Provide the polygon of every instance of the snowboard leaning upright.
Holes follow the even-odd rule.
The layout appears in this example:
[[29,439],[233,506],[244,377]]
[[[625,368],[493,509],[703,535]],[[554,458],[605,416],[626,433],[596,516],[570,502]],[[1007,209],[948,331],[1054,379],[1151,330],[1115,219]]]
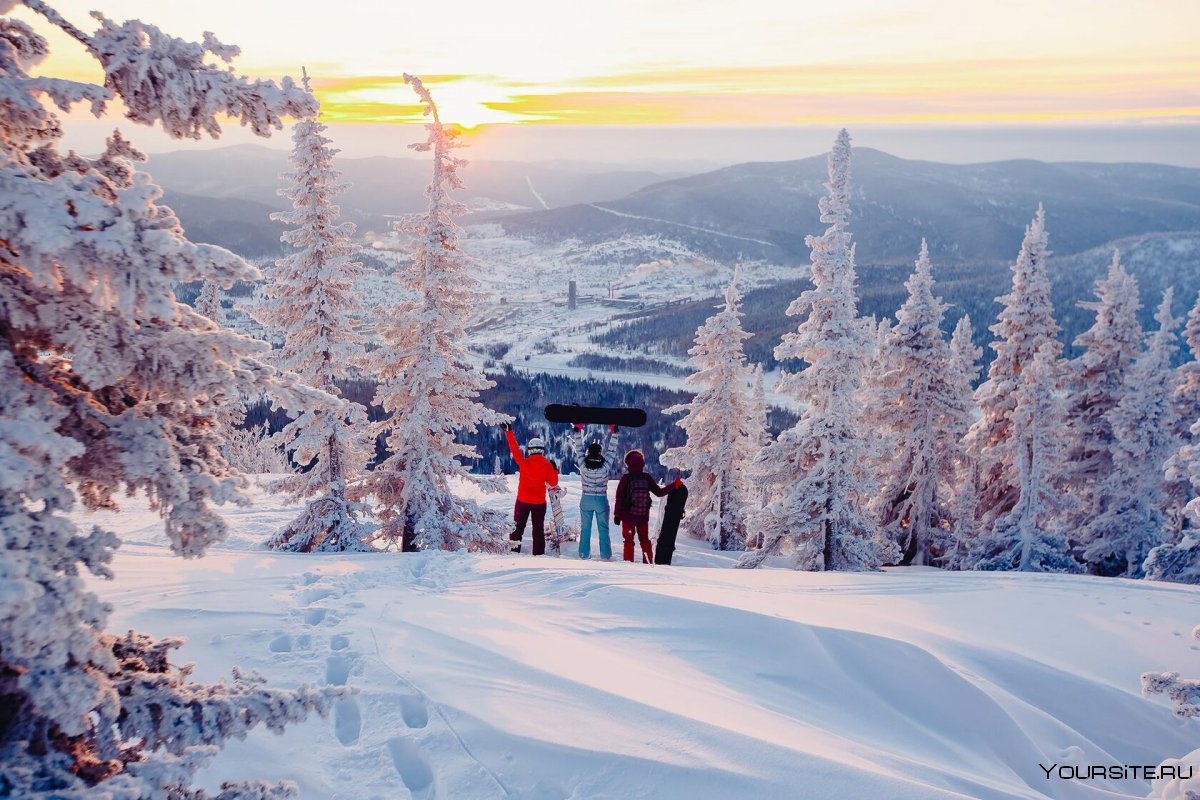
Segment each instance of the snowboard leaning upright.
[[551,524],[554,530],[548,537],[547,543],[551,551],[558,556],[561,552],[563,543],[570,541],[572,530],[567,527],[564,510],[562,506],[561,497],[567,493],[561,486],[549,487],[547,493],[551,514]]
[[578,424],[615,425],[620,427],[635,428],[645,425],[647,420],[646,411],[635,408],[619,408],[591,407],[563,404],[550,404],[545,407],[544,412],[545,417],[549,422]]
[[677,535],[680,523],[683,517],[688,494],[687,486],[681,486],[667,494],[654,560],[655,565],[671,565]]

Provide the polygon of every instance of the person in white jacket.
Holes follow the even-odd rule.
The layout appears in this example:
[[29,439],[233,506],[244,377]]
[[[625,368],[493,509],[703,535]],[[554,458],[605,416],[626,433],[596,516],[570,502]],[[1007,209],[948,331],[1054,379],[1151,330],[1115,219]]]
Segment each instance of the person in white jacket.
[[592,525],[594,520],[600,542],[600,557],[605,560],[610,560],[612,555],[609,534],[609,517],[608,484],[610,472],[617,451],[618,427],[610,424],[608,436],[602,446],[598,441],[586,442],[585,426],[581,423],[574,426],[578,435],[574,442],[576,459],[581,476],[582,492],[580,503],[581,518],[579,544],[579,558],[586,559],[590,558]]

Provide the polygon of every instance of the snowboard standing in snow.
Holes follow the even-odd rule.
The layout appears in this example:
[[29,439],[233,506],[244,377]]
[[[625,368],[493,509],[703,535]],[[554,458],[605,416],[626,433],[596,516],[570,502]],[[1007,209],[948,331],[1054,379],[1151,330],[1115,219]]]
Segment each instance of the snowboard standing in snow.
[[682,485],[667,495],[655,554],[654,563],[658,565],[670,565],[675,547],[675,543],[680,523],[683,517],[688,494],[687,487]]
[[561,497],[566,494],[566,490],[558,485],[547,489],[548,502],[550,506],[553,531],[549,538],[550,548],[556,555],[560,555],[563,543],[571,540],[571,532],[566,523]]
[[647,419],[645,410],[633,408],[613,408],[560,404],[550,404],[545,407],[544,414],[547,421],[558,423],[609,425],[615,425],[621,427],[637,428],[646,424]]

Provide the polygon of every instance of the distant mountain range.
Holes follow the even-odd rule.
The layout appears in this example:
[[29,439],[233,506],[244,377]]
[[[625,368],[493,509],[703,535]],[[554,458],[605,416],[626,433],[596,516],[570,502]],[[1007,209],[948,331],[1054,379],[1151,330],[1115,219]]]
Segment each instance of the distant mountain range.
[[[970,312],[983,342],[996,310],[992,299],[1005,291],[1024,228],[1040,201],[1047,208],[1055,299],[1067,343],[1091,322],[1075,302],[1091,295],[1092,283],[1103,274],[1116,245],[1142,286],[1143,320],[1148,323],[1163,287],[1177,287],[1177,314],[1191,305],[1200,286],[1200,169],[1144,164],[1047,163],[1023,160],[961,166],[900,159],[873,149],[855,149],[852,230],[857,248],[862,313],[891,316],[904,297],[904,284],[922,236],[930,242],[940,291],[951,305],[950,318]],[[688,250],[709,259],[759,258],[782,264],[807,264],[805,235],[821,231],[816,202],[824,192],[825,158],[817,157],[797,161],[741,164],[681,178],[643,171],[604,172],[601,164],[477,162],[465,170],[470,188],[460,195],[477,209],[469,219],[499,222],[510,235],[559,244],[570,239],[616,260],[674,259]],[[280,228],[268,215],[281,208],[278,174],[287,168],[286,153],[253,145],[155,155],[147,166],[193,239],[218,244],[250,257],[277,253]],[[421,209],[429,165],[415,158],[342,159],[339,165],[354,186],[346,195],[342,210],[361,224],[379,231],[389,216]],[[629,338],[643,337],[661,351],[681,355],[711,304],[702,302],[655,317]],[[800,281],[776,299],[770,290],[754,298],[763,320],[751,348],[756,359],[771,363],[770,346],[787,321],[772,310],[800,289]],[[656,256],[654,242],[670,240]],[[527,211],[543,201],[550,209]]]
[[[260,247],[262,243],[278,239],[279,229],[267,219],[270,213],[284,208],[277,192],[282,184],[279,175],[289,169],[287,152],[254,145],[243,145],[209,150],[189,150],[153,155],[144,167],[167,192],[168,200],[193,238],[227,246],[247,256],[260,254],[241,250],[240,246]],[[635,170],[616,170],[610,166],[583,162],[557,162],[553,164],[473,160],[463,172],[468,187],[457,195],[470,206],[486,213],[557,207],[623,197],[636,190],[682,174]],[[425,205],[424,191],[431,177],[428,159],[375,157],[371,158],[338,158],[337,166],[351,185],[341,200],[342,214],[367,229],[383,229],[388,217],[421,211]],[[230,237],[222,231],[231,222],[237,223]],[[216,204],[203,202],[201,198],[222,201]]]
[[[922,236],[927,239],[936,261],[1005,261],[1015,257],[1023,231],[1040,201],[1045,204],[1053,249],[1061,255],[1078,253],[1118,238],[1156,232],[1200,230],[1200,170],[1149,164],[1054,163],[1023,160],[970,165],[955,165],[901,159],[867,147],[854,149],[852,228],[861,265],[905,264],[914,260]],[[645,186],[617,200],[597,201],[560,208],[506,215],[502,221],[510,234],[540,239],[577,239],[584,242],[612,240],[625,235],[657,235],[679,240],[695,251],[718,259],[759,258],[778,263],[805,263],[809,257],[804,235],[821,231],[817,208],[826,174],[825,156],[794,161],[747,163]]]

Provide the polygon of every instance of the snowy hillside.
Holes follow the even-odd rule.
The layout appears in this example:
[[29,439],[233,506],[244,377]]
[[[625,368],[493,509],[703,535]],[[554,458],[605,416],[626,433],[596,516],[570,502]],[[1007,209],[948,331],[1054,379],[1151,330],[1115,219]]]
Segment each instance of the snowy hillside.
[[[895,569],[881,575],[731,570],[726,556],[684,541],[673,568],[580,560],[440,553],[321,556],[269,554],[256,546],[297,512],[258,490],[252,507],[224,509],[233,538],[203,560],[171,559],[161,545],[160,520],[138,500],[120,514],[76,514],[76,520],[113,527],[126,541],[115,561],[116,582],[96,585],[114,611],[111,629],[189,636],[180,661],[197,661],[197,680],[218,679],[236,665],[261,670],[274,685],[345,684],[359,690],[327,720],[313,719],[278,736],[260,730],[228,748],[205,773],[205,786],[249,776],[296,779],[305,798],[647,798],[1107,798],[1144,797],[1151,787],[1145,782],[1048,780],[1038,765],[1156,764],[1196,748],[1200,725],[1174,720],[1165,704],[1139,697],[1139,675],[1146,670],[1198,671],[1200,654],[1187,633],[1200,619],[1200,590],[1184,586],[1071,576]],[[508,507],[509,495],[490,498],[495,507]]]
[[[1055,237],[1055,252],[1065,255],[1094,247],[1112,239],[1149,232],[1194,230],[1200,220],[1200,170],[1145,164],[1051,163],[1023,160],[961,165],[903,159],[866,147],[855,147],[854,224],[860,265],[909,264],[924,237],[939,264],[1007,260],[1032,207],[1045,203]],[[824,155],[794,161],[745,163],[647,186],[616,200],[517,213],[502,220],[510,234],[547,240],[576,239],[587,242],[610,240],[623,235],[669,235],[713,259],[760,258],[779,263],[806,263],[809,257],[803,234],[818,229],[816,200],[824,193]]]

